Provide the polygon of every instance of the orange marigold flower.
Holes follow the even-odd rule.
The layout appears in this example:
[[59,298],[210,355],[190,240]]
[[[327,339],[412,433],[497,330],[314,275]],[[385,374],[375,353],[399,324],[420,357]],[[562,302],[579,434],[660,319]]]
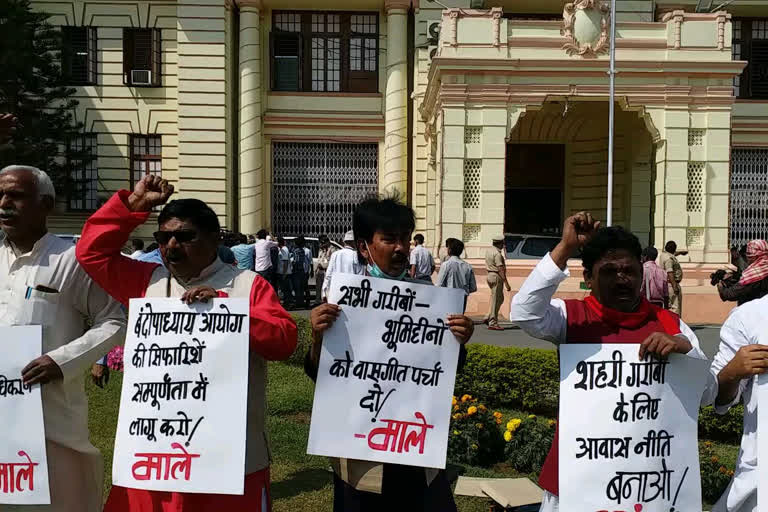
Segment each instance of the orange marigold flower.
[[469,416],[473,415],[477,413],[477,407],[474,406],[470,406],[467,411],[467,415]]
[[471,399],[471,396],[467,394],[466,394],[461,397],[461,402],[465,402]]
[[726,474],[727,476],[728,470],[723,466],[721,466],[718,471],[722,474]]
[[462,419],[463,415],[459,413],[453,415],[453,419],[458,420]]
[[499,419],[503,417],[503,414],[501,412],[497,411],[496,410],[493,414],[494,417]]
[[714,456],[712,457],[711,458],[711,462],[716,464],[716,463],[720,462],[719,461],[718,457]]

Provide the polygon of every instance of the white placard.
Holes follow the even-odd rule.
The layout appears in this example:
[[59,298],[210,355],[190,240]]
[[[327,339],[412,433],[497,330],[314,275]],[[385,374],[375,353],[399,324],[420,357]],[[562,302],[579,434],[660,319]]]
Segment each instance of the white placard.
[[205,304],[184,305],[178,298],[165,299],[131,299],[124,356],[124,375],[113,463],[113,483],[130,488],[194,493],[243,494],[244,490],[248,364],[249,307],[246,299],[217,299]]
[[639,361],[639,344],[567,344],[560,347],[561,384],[560,388],[559,461],[559,481],[560,509],[568,511],[684,512],[702,510],[697,428],[699,407],[709,368],[709,362],[673,353],[667,362],[649,358]]
[[452,398],[460,345],[447,326],[447,315],[463,312],[464,291],[347,274],[334,275],[328,300],[341,306],[341,314],[324,338],[315,393],[308,447],[309,454],[436,468],[445,468]]
[[[764,440],[768,439],[768,374],[764,374],[759,376],[757,380],[758,386],[758,400],[757,413],[758,417],[757,436],[757,440]],[[757,495],[759,512],[764,512],[768,511],[768,479],[761,473],[757,473],[764,476],[756,479],[758,483]],[[758,469],[765,466],[768,462],[768,442],[762,441],[757,443],[758,449],[758,461],[763,461],[763,466],[759,466]]]
[[0,327],[2,354],[0,358],[0,417],[4,423],[0,440],[0,504],[33,505],[50,505],[49,481],[40,385],[29,387],[23,384],[21,378],[22,369],[42,354],[42,328],[38,326],[16,326],[12,327]]

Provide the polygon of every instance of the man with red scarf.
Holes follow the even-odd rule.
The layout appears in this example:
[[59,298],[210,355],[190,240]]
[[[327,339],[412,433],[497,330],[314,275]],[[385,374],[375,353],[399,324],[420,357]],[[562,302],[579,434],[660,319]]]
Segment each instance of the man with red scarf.
[[173,192],[173,186],[159,177],[148,175],[137,183],[133,192],[119,191],[87,221],[76,249],[78,262],[93,279],[113,297],[126,306],[131,298],[152,297],[176,297],[187,303],[218,297],[246,297],[250,300],[248,393],[239,405],[248,407],[244,495],[221,495],[150,491],[113,486],[105,508],[106,512],[265,512],[271,510],[269,479],[269,451],[266,434],[266,360],[286,360],[295,349],[297,342],[297,327],[290,315],[282,308],[272,287],[267,281],[253,272],[238,269],[221,261],[218,254],[220,228],[218,217],[208,205],[197,199],[182,199],[169,202],[158,215],[158,231],[154,234],[165,266],[122,257],[121,250],[134,229],[145,222],[155,207],[165,204]]
[[[556,343],[638,343],[640,358],[650,353],[665,357],[672,353],[679,353],[705,359],[692,330],[675,314],[652,305],[640,293],[643,276],[641,261],[642,248],[636,236],[619,227],[601,228],[589,213],[582,212],[565,220],[561,243],[542,259],[514,298],[511,307],[511,320],[531,336]],[[567,260],[581,246],[585,280],[592,293],[583,300],[551,300],[559,284],[568,277]],[[539,483],[546,490],[540,512],[557,512],[559,508],[558,489],[558,437],[557,433],[542,470]],[[712,400],[717,387],[711,374],[704,403]]]

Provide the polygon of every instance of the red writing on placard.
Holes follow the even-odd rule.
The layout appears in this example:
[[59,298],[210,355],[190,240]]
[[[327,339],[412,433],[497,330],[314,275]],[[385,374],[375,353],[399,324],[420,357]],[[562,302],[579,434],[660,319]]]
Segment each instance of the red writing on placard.
[[184,480],[189,481],[191,476],[191,470],[192,460],[201,456],[198,454],[189,454],[180,443],[171,443],[171,449],[179,450],[183,453],[136,453],[134,457],[142,459],[134,463],[132,467],[133,478],[139,481],[144,481],[153,479],[153,470],[155,480],[178,480],[177,472],[183,472],[183,476]]
[[[429,425],[421,412],[415,412],[414,417],[420,421],[414,422],[385,419],[379,420],[387,425],[386,426],[372,429],[367,436],[368,448],[379,451],[389,451],[398,453],[409,452],[411,447],[418,447],[419,454],[423,454],[427,430],[433,428],[433,425]],[[364,434],[355,434],[355,438],[366,438]]]
[[[18,452],[19,456],[27,459],[27,462],[5,463],[0,463],[0,492],[7,494],[21,493],[27,491],[34,491],[34,468],[38,463],[33,462],[29,456],[24,450]],[[27,484],[27,489],[23,488],[25,479]]]
[[[641,504],[635,504],[634,507],[634,512],[643,512],[643,505]],[[596,511],[599,512],[612,512],[608,510],[599,510],[601,511]],[[626,512],[624,511],[612,511],[615,512]],[[674,512],[674,508],[672,508],[672,512]]]

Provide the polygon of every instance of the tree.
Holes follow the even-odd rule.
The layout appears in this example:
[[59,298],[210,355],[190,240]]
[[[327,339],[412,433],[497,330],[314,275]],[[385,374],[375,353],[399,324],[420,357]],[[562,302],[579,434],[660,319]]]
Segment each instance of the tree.
[[75,121],[74,110],[78,103],[71,97],[75,92],[74,88],[67,87],[60,64],[62,39],[61,33],[47,22],[49,14],[32,11],[29,0],[0,0],[0,114],[11,113],[19,119],[16,129],[11,135],[10,142],[0,145],[0,167],[12,164],[31,165],[45,170],[60,190],[66,188],[68,173],[66,159],[61,158],[67,141],[82,131],[82,124]]

